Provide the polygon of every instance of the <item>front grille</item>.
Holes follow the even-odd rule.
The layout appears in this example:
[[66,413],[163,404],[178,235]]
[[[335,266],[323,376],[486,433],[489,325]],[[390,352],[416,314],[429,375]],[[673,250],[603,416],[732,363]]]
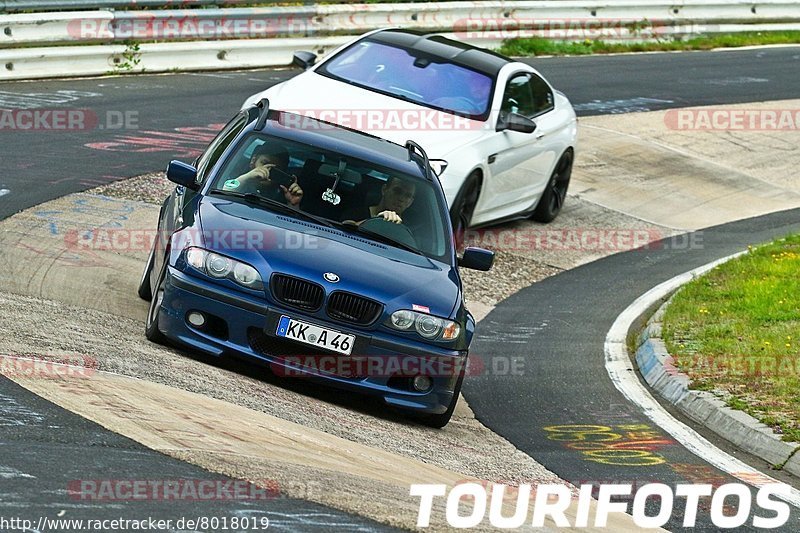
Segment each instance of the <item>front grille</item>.
[[369,325],[379,318],[383,307],[380,303],[349,293],[341,291],[336,291],[329,298],[327,308],[328,315],[336,319],[360,325]]
[[285,305],[305,310],[316,311],[321,307],[324,296],[324,290],[321,286],[311,282],[290,276],[276,274],[271,277],[271,290],[274,298]]
[[[327,374],[349,379],[361,379],[367,375],[356,365],[350,364],[348,357],[334,352],[321,349],[268,335],[262,329],[251,327],[247,331],[248,341],[252,349],[258,354],[282,360],[294,367],[303,367],[321,374]],[[274,369],[286,376],[297,376],[289,371]]]

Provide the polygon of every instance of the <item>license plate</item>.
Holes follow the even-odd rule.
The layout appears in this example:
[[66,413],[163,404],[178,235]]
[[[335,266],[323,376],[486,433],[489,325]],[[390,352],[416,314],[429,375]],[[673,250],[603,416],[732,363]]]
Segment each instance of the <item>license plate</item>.
[[276,333],[278,336],[291,339],[346,355],[350,355],[355,341],[355,336],[346,334],[333,330],[296,320],[284,315],[282,315],[279,321]]

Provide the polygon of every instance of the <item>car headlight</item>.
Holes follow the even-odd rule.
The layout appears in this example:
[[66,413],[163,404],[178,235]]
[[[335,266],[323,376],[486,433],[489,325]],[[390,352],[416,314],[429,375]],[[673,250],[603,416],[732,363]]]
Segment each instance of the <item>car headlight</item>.
[[392,328],[405,331],[415,330],[421,336],[430,340],[440,340],[451,341],[457,339],[460,333],[460,326],[455,322],[437,317],[428,314],[407,310],[400,310],[395,312],[391,315],[388,323]]
[[261,283],[261,279],[257,270],[249,265],[243,263],[237,262],[234,267],[233,272],[234,280],[241,285],[251,288],[256,284]]
[[218,279],[229,279],[244,287],[257,290],[263,290],[263,282],[257,270],[248,264],[196,247],[189,247],[186,252],[186,261],[188,265],[209,276]]
[[217,278],[226,278],[231,273],[233,266],[231,260],[223,256],[213,253],[207,253],[205,261],[205,268],[207,273],[211,276]]
[[415,318],[415,314],[411,311],[405,310],[401,310],[396,312],[391,315],[390,319],[392,326],[398,329],[405,330],[409,329],[413,326]]

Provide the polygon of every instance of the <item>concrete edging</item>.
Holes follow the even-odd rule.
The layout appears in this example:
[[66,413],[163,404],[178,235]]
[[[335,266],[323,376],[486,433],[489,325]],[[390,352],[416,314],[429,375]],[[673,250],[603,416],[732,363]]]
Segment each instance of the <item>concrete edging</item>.
[[637,338],[635,360],[639,372],[650,387],[684,414],[745,451],[767,462],[777,469],[785,471],[795,476],[800,476],[800,456],[796,453],[800,448],[800,444],[782,441],[769,427],[742,411],[730,408],[719,398],[710,392],[689,389],[690,378],[675,367],[673,358],[668,352],[661,335],[664,312],[671,301],[671,297],[655,311]]

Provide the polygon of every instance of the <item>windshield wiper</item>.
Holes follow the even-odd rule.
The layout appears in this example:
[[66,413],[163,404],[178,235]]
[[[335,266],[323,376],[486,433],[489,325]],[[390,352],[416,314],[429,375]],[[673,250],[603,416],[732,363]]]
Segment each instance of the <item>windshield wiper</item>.
[[395,247],[400,248],[413,253],[424,256],[425,254],[418,249],[414,247],[377,232],[363,228],[358,224],[351,223],[341,224],[345,229],[357,230],[356,231],[369,236],[376,240]]
[[286,204],[252,193],[241,193],[216,189],[211,189],[211,193],[242,198],[249,203],[254,203],[266,206],[297,217],[302,217],[321,225],[332,228],[336,227],[329,220],[292,207]]

